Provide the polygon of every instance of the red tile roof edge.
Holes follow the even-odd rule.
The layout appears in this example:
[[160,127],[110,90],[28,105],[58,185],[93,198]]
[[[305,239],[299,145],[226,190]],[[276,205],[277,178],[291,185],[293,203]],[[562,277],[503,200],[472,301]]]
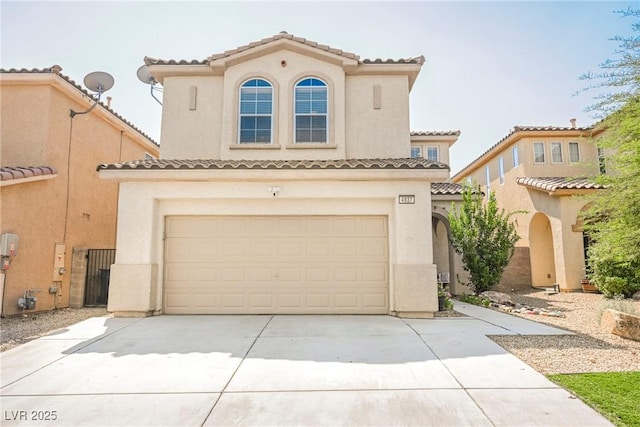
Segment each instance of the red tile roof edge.
[[394,169],[429,169],[448,170],[449,168],[446,164],[431,161],[421,158],[403,158],[399,159],[357,159],[335,160],[224,160],[202,159],[197,160],[171,159],[148,159],[129,162],[98,165],[97,170],[158,170],[167,169],[171,170],[184,169],[227,169],[252,169],[256,170],[275,169],[283,170],[304,169]]
[[521,185],[553,192],[557,190],[572,189],[597,189],[605,189],[606,186],[592,182],[590,178],[584,177],[517,177],[516,182]]
[[15,179],[21,179],[39,176],[53,175],[57,174],[57,170],[55,167],[47,166],[32,166],[28,167],[0,167],[0,181],[7,181]]
[[360,59],[359,55],[326,45],[282,31],[278,34],[231,49],[223,52],[211,54],[205,59],[198,60],[198,59],[187,60],[183,59],[178,60],[168,59],[170,60],[147,57],[144,58],[145,64],[150,65],[206,65],[211,61],[221,58],[227,57],[282,39],[286,39],[350,59],[356,60],[362,64],[423,64],[425,60],[424,56],[395,59],[383,59],[379,58],[371,59]]

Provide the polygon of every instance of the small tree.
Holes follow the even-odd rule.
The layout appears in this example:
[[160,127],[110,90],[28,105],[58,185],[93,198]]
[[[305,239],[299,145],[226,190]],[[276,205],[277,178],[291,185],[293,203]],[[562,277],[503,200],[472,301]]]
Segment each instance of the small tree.
[[456,252],[462,255],[463,267],[470,275],[472,289],[476,295],[490,289],[499,282],[506,266],[513,255],[515,244],[519,239],[514,224],[509,221],[510,217],[521,211],[505,214],[504,209],[499,211],[494,193],[490,193],[488,202],[484,205],[482,192],[474,191],[468,184],[464,189],[462,194],[463,198],[462,204],[458,210],[453,205],[449,217],[452,239],[452,244]]
[[[590,88],[608,89],[604,94],[596,96],[597,102],[587,109],[604,118],[599,125],[606,130],[596,143],[598,147],[605,149],[607,172],[595,178],[595,182],[605,185],[606,189],[599,192],[593,200],[585,222],[585,228],[594,242],[588,251],[591,279],[606,297],[621,296],[629,297],[640,289],[640,35],[618,36],[612,39],[620,43],[615,56],[601,64],[602,72],[585,74],[582,78],[591,82]],[[618,13],[633,19],[632,30],[640,33],[640,9],[630,9]]]

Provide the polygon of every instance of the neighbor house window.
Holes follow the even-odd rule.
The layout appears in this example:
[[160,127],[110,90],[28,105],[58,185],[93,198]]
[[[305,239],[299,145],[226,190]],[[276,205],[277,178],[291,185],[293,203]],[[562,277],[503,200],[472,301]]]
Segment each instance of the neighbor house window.
[[542,142],[534,142],[534,163],[545,163],[545,156],[544,143]]
[[605,153],[603,148],[599,147],[598,147],[597,151],[598,155],[599,169],[600,174],[606,174]]
[[562,143],[560,142],[551,142],[551,147],[552,163],[563,163]]
[[512,148],[513,166],[514,168],[518,166],[519,166],[519,161],[518,148],[519,147],[515,146]]
[[411,158],[417,158],[421,157],[421,147],[419,146],[414,146],[416,147],[411,147]]
[[327,85],[322,81],[316,78],[305,78],[295,85],[295,129],[294,131],[296,143],[328,143],[328,94]]
[[427,154],[426,156],[427,160],[434,161],[439,161],[439,152],[438,147],[433,146],[431,147],[427,147]]
[[239,143],[272,143],[272,138],[273,89],[271,84],[265,80],[261,79],[253,79],[246,82],[241,86],[240,91],[239,122]]
[[500,185],[504,185],[505,180],[504,173],[504,167],[503,156],[499,157],[499,179]]
[[569,142],[569,161],[574,163],[576,162],[580,162],[580,155],[579,146],[577,142]]
[[490,168],[491,167],[487,166],[485,168],[486,189],[486,195],[487,199],[489,198],[491,191],[490,169]]

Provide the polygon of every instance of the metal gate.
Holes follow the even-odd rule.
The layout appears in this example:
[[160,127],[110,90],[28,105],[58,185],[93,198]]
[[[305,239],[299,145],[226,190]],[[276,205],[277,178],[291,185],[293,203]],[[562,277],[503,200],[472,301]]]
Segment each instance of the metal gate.
[[111,265],[115,262],[115,249],[89,249],[87,255],[87,264],[85,284],[84,306],[103,306],[107,305],[110,274]]

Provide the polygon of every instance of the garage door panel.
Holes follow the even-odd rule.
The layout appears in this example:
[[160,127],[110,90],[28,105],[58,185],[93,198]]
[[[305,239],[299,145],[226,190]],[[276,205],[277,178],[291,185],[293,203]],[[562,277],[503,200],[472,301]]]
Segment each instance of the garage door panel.
[[164,290],[164,305],[166,313],[371,313],[388,313],[388,245],[386,217],[285,217],[168,217],[166,223]]
[[341,308],[358,309],[358,293],[339,293],[335,295],[335,307],[339,309]]

